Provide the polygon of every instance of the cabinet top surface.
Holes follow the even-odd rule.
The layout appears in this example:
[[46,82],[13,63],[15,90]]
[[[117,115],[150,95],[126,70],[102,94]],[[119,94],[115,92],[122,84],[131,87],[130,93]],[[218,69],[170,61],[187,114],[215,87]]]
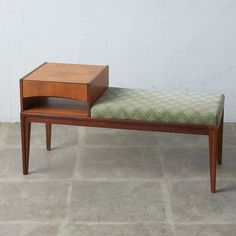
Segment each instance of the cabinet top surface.
[[57,82],[62,83],[78,83],[87,84],[94,80],[98,74],[102,72],[106,66],[96,65],[90,65],[72,64],[50,63],[45,63],[40,67],[24,78],[24,80],[31,81]]

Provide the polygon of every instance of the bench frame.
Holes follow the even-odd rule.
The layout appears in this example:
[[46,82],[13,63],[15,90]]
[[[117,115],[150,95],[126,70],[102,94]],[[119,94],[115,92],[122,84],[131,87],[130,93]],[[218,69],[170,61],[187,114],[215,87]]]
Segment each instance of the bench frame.
[[[48,63],[44,63],[20,79],[20,87],[21,109],[20,117],[21,121],[21,131],[22,153],[23,174],[28,175],[29,165],[30,142],[31,124],[32,122],[45,123],[46,131],[46,146],[47,150],[51,150],[51,136],[52,124],[74,125],[79,126],[97,127],[106,128],[125,129],[132,130],[153,131],[190,134],[203,135],[208,135],[209,143],[210,178],[211,191],[212,193],[216,192],[216,163],[221,164],[222,160],[223,127],[224,121],[224,111],[222,111],[220,122],[218,126],[208,125],[180,124],[157,122],[152,122],[132,120],[114,119],[104,119],[92,118],[89,116],[85,117],[77,114],[70,115],[66,114],[48,114],[42,113],[38,110],[37,112],[27,111],[28,107],[32,101],[25,101],[23,97],[23,79],[42,67]],[[99,95],[108,85],[108,68],[106,65],[106,72],[101,79],[99,83],[95,83],[99,86],[94,88],[95,97]],[[88,98],[89,107],[92,105],[89,101],[94,98]],[[103,89],[100,89],[101,85]]]
[[31,124],[33,122],[45,123],[46,127],[46,146],[47,150],[51,150],[51,128],[52,124],[74,125],[79,126],[99,127],[104,128],[126,129],[131,130],[154,131],[174,133],[194,134],[199,135],[208,135],[209,141],[209,150],[210,172],[210,176],[211,192],[214,193],[216,192],[216,164],[222,164],[222,152],[223,132],[224,114],[223,110],[221,120],[219,126],[174,124],[170,123],[144,122],[132,120],[110,119],[101,119],[86,117],[54,115],[50,114],[46,115],[45,114],[31,113],[26,110],[21,112],[20,116],[21,118],[21,125],[22,147],[22,152],[23,174],[28,175],[29,165],[30,142]]

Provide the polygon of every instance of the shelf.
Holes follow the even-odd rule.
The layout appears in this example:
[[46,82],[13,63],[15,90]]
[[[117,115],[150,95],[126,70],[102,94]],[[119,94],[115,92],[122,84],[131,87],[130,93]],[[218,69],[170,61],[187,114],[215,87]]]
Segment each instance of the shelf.
[[51,115],[57,115],[62,117],[67,116],[90,117],[90,108],[103,94],[108,87],[109,77],[109,70],[108,66],[71,64],[53,63],[46,62],[28,74],[20,80],[21,111],[25,113],[31,113]]
[[24,110],[24,112],[33,113],[53,115],[70,116],[90,117],[90,109],[87,104],[84,103],[77,100],[68,99],[52,97],[38,97],[33,100],[34,101],[31,100],[30,104],[29,104],[27,109]]

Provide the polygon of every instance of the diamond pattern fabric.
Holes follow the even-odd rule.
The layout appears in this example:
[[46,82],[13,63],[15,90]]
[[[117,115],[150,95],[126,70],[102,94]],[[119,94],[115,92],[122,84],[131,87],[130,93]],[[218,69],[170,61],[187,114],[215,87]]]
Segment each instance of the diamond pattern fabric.
[[122,119],[146,121],[187,124],[212,125],[219,125],[220,120],[224,105],[224,95],[220,94],[193,93],[187,92],[166,92],[151,90],[134,89],[124,88],[117,88],[109,87],[91,109],[91,117],[98,118],[103,118],[107,119],[111,118],[116,119]]

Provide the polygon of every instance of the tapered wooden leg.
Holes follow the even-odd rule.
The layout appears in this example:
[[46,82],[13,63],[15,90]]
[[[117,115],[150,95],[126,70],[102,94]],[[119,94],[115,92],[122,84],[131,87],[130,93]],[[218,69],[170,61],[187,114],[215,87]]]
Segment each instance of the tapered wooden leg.
[[222,164],[222,152],[223,138],[223,134],[224,118],[224,111],[222,114],[221,122],[220,120],[219,132],[218,147],[218,164]]
[[28,174],[29,165],[29,161],[30,143],[30,139],[31,127],[31,123],[26,117],[22,116],[21,117],[21,129],[22,147],[22,160],[23,170],[23,174],[26,175]]
[[209,144],[210,162],[210,176],[211,192],[214,193],[215,193],[216,189],[216,165],[218,153],[218,149],[219,133],[219,128],[217,127],[212,126],[210,127],[209,128]]
[[51,127],[52,129],[51,123],[46,123],[46,147],[49,152],[51,149]]

